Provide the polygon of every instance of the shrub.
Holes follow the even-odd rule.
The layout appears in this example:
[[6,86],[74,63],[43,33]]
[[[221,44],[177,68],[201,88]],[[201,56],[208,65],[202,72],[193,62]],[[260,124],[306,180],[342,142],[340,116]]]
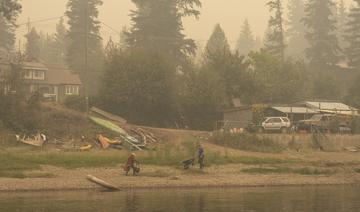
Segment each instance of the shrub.
[[351,123],[351,128],[353,133],[355,134],[359,134],[360,132],[360,118],[355,118]]
[[0,122],[2,122],[3,128],[15,131],[16,132],[31,132],[35,131],[38,126],[40,109],[37,105],[35,100],[27,102],[17,96],[11,95],[8,96],[0,95]]
[[64,104],[65,106],[71,109],[79,111],[86,111],[86,102],[84,97],[82,96],[70,96],[65,99]]
[[267,138],[262,138],[254,134],[238,134],[218,133],[220,134],[216,134],[209,140],[213,143],[219,145],[246,151],[263,152],[280,152],[284,150],[285,150],[285,146],[282,145],[271,140]]

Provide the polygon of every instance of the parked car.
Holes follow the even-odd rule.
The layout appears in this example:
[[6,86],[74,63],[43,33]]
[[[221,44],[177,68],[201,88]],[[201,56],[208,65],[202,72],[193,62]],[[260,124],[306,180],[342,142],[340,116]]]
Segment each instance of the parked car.
[[260,125],[258,132],[262,133],[264,132],[275,131],[279,131],[283,133],[286,133],[290,131],[291,127],[291,121],[286,117],[268,117],[264,118]]
[[300,121],[295,124],[296,131],[301,131],[312,132],[319,131],[323,132],[342,133],[351,133],[350,121],[349,121],[347,117],[338,116],[334,114],[316,114],[309,119]]

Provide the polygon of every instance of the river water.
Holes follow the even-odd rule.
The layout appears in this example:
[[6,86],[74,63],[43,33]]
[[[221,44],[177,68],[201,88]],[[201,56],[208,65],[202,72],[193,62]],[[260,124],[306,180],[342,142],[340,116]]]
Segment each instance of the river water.
[[142,190],[111,192],[46,192],[0,193],[0,211],[8,212],[13,211],[23,212],[32,211],[38,212],[57,211],[75,212],[84,211],[89,211],[110,212],[114,211],[129,212],[189,212],[193,211],[198,212],[226,212],[233,211],[256,212],[260,211],[273,212],[291,211],[302,212],[360,212],[360,186],[322,186],[312,187],[272,187],[250,188],[218,189],[178,189],[156,190]]

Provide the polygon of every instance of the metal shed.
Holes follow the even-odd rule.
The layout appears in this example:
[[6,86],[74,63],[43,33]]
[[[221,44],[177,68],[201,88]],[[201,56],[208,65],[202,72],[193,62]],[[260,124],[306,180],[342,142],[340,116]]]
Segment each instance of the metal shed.
[[308,119],[314,115],[320,113],[317,111],[306,107],[288,106],[270,106],[270,107],[266,109],[265,114],[267,116],[278,116],[287,117],[293,122],[299,121],[301,120]]
[[230,129],[238,129],[245,128],[250,124],[251,124],[253,120],[253,116],[252,107],[250,106],[240,106],[242,107],[231,108],[233,109],[228,109],[223,111],[223,119],[222,121],[218,121],[217,125],[217,129],[218,129],[222,128],[227,130]]

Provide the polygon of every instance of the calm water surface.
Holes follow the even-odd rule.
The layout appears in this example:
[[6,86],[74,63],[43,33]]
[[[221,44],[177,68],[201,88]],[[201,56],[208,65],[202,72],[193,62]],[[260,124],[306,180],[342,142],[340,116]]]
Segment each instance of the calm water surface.
[[219,212],[238,211],[255,212],[259,211],[274,212],[288,211],[311,212],[360,212],[360,186],[321,186],[319,187],[282,187],[260,188],[213,189],[200,189],[184,190],[180,189],[166,190],[147,190],[123,191],[114,193],[104,192],[72,192],[4,193],[0,193],[0,211],[33,211],[37,212],[58,211],[76,212],[81,211],[89,211],[110,212],[114,211],[135,212],[186,212],[190,211],[207,212]]

